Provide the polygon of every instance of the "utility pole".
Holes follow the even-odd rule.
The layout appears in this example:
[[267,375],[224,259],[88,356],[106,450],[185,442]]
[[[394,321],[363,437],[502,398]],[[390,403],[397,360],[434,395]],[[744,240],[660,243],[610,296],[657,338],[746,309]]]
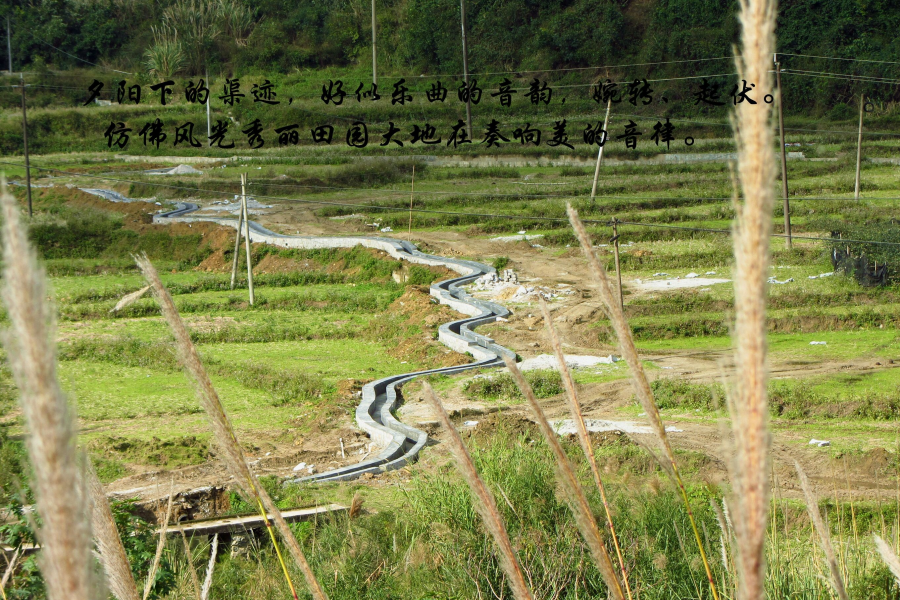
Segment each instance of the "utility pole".
[[372,24],[372,70],[373,86],[377,86],[377,63],[376,40],[377,37],[376,32],[377,30],[375,4],[375,0],[372,0],[371,4]]
[[239,262],[240,248],[241,231],[243,224],[243,219],[244,215],[243,210],[243,201],[240,202],[239,219],[236,231],[231,279],[230,289],[234,290]]
[[12,75],[12,68],[13,66],[11,48],[11,35],[10,20],[7,15],[7,38],[8,54],[9,74]]
[[[604,146],[605,146],[605,140],[602,140],[603,142],[600,146],[596,165],[591,194],[590,203],[590,207],[593,208],[595,203],[595,199],[598,181]],[[611,107],[611,97],[609,97],[603,127],[603,135],[608,138],[608,126]]]
[[415,165],[413,165],[412,172],[411,190],[410,203],[409,215],[408,234],[408,241],[411,241],[411,227],[413,215],[414,189]]
[[619,236],[617,228],[618,222],[617,217],[613,217],[612,221],[613,237],[610,241],[614,244],[614,250],[615,264],[618,286],[618,290],[620,305],[624,313],[624,299],[623,295],[621,273],[620,269],[619,248]]
[[24,74],[20,75],[21,91],[21,97],[22,113],[24,154],[25,160],[27,197],[29,217],[33,217],[32,206],[32,199],[30,177],[30,167],[28,146],[27,129],[26,94],[25,89]]
[[246,193],[246,189],[247,174],[241,174],[241,186],[242,190],[241,201],[244,219],[245,233],[245,242],[247,262],[249,294],[249,302],[250,306],[254,306],[254,290],[252,269],[249,220],[249,213],[247,205]]
[[461,17],[462,39],[463,62],[464,74],[464,82],[467,89],[466,104],[467,132],[469,139],[472,139],[471,97],[469,86],[469,73],[467,56],[466,13],[466,9],[465,0],[460,0],[461,4]]
[[855,187],[855,199],[859,201],[860,195],[860,176],[861,156],[862,134],[863,119],[865,102],[864,99],[864,94],[860,94],[860,107],[859,126],[856,164]]
[[783,201],[784,224],[787,248],[792,249],[791,225],[790,214],[788,182],[784,128],[783,111],[783,95],[781,83],[781,68],[776,54],[776,72],[777,98],[779,117],[782,175]]

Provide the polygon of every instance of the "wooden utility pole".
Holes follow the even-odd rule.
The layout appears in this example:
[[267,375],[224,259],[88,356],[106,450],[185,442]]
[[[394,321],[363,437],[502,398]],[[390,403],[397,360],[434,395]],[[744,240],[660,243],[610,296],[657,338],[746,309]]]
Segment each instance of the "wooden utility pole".
[[859,201],[860,195],[860,177],[861,157],[862,135],[863,118],[865,105],[864,94],[860,94],[860,101],[859,126],[856,164],[855,185],[855,199]]
[[411,192],[410,201],[409,217],[408,234],[408,241],[411,241],[411,227],[413,215],[414,189],[415,165],[413,165],[412,172]]
[[[603,153],[603,149],[605,145],[605,139],[604,142],[599,148],[598,155],[593,182],[590,201],[591,208],[594,207],[600,169]],[[608,138],[608,125],[611,107],[611,96],[608,101],[603,127],[604,136],[605,134]]]
[[377,28],[376,19],[375,0],[372,0],[371,5],[372,29],[372,76],[373,86],[377,86],[377,63],[376,40],[377,36],[376,34]]
[[29,217],[33,217],[32,206],[32,199],[30,177],[30,167],[28,146],[27,127],[26,97],[24,75],[21,75],[20,81],[21,87],[21,96],[23,132],[23,138],[26,178],[27,201]]
[[9,74],[12,75],[12,69],[13,65],[11,49],[11,35],[10,20],[7,15],[7,36],[8,56]]
[[610,242],[614,244],[615,267],[618,285],[618,291],[620,302],[620,306],[624,312],[624,299],[623,295],[621,273],[620,269],[619,248],[619,236],[617,228],[618,220],[615,216],[612,221],[613,237]]
[[472,139],[471,91],[469,88],[469,73],[467,57],[467,40],[466,9],[465,0],[460,0],[461,4],[461,17],[462,39],[463,64],[464,74],[464,82],[467,90],[466,105],[467,132],[469,139]]
[[244,215],[243,210],[243,200],[240,202],[239,219],[236,231],[231,279],[230,289],[234,290],[235,286],[237,271],[239,263],[241,231],[243,224],[243,219]]
[[242,173],[241,180],[242,193],[241,200],[245,232],[245,242],[247,263],[249,294],[249,304],[253,307],[255,298],[253,281],[250,239],[249,217],[249,213],[247,205],[246,192],[246,187],[247,175]]
[[783,113],[783,95],[781,83],[781,71],[780,62],[776,61],[776,76],[777,92],[781,153],[782,178],[783,198],[784,226],[785,230],[787,248],[792,249],[792,243],[788,181]]

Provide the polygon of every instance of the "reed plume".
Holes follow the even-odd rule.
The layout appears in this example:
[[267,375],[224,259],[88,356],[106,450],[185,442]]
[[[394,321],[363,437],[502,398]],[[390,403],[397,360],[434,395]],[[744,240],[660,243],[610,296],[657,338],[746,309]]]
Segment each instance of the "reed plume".
[[[751,106],[745,101],[735,112],[734,121],[738,154],[737,169],[744,200],[743,205],[737,204],[734,231],[735,349],[736,383],[730,404],[735,445],[732,473],[738,546],[739,600],[757,600],[764,597],[766,528],[769,505],[769,443],[767,397],[768,371],[766,361],[766,285],[770,256],[770,242],[775,184],[774,146],[769,105],[763,102]],[[740,0],[739,20],[742,27],[740,55],[735,58],[740,79],[755,84],[753,95],[762,100],[773,91],[771,71],[775,40],[774,36],[776,9],[775,0]]]
[[707,579],[714,600],[720,600],[704,546],[680,472],[646,374],[637,352],[631,330],[617,296],[613,296],[613,291],[605,270],[594,253],[589,236],[577,212],[571,205],[567,205],[568,216],[594,279],[596,286],[619,342],[620,353],[630,368],[632,383],[638,400],[646,414],[661,456],[649,448],[651,454],[676,483],[688,516],[699,552],[704,566]]
[[534,600],[525,580],[522,570],[512,546],[504,523],[492,494],[478,474],[476,467],[463,441],[442,404],[427,381],[423,382],[423,389],[425,397],[432,405],[440,421],[449,434],[449,442],[458,468],[469,487],[473,498],[475,507],[481,517],[487,531],[491,534],[499,551],[500,565],[507,577],[508,582],[516,600]]
[[[571,373],[566,364],[561,342],[552,321],[550,310],[544,299],[540,298],[539,302],[547,333],[558,362],[561,376],[566,392],[570,412],[575,423],[578,437],[581,445],[589,464],[595,484],[599,491],[604,508],[606,521],[616,552],[625,592],[630,600],[632,596],[625,563],[612,518],[605,487],[602,480],[589,436],[575,385]],[[512,360],[504,359],[511,373],[514,367],[518,373],[518,368]],[[525,389],[516,377],[517,382],[524,395]],[[521,381],[527,384],[523,377]],[[539,404],[535,410],[536,410],[540,409]]]
[[315,576],[301,547],[275,504],[250,469],[239,445],[231,423],[195,347],[171,297],[149,259],[145,256],[135,257],[137,263],[151,287],[154,295],[173,334],[179,359],[193,382],[201,404],[205,411],[217,446],[227,468],[246,497],[256,504],[266,524],[286,580],[295,599],[297,595],[289,575],[269,519],[271,518],[305,578],[314,600],[327,600],[327,596]]
[[799,464],[795,462],[795,465],[807,505],[807,511],[812,522],[828,564],[833,585],[836,593],[840,600],[849,600],[833,548],[829,531],[824,524],[818,506],[818,499],[809,484],[808,478]]
[[890,546],[879,536],[875,533],[874,537],[877,550],[899,584],[900,584],[900,560]]
[[[567,497],[575,517],[575,521],[609,590],[609,596],[616,600],[624,600],[625,592],[605,546],[598,526],[581,485],[578,481],[573,468],[531,387],[514,361],[508,357],[504,357],[505,363],[517,385],[527,400],[533,411],[540,429],[556,460],[557,477]],[[624,578],[625,574],[624,564],[619,564]],[[607,511],[607,518],[611,521],[611,517]]]
[[87,469],[88,487],[91,495],[93,532],[100,555],[101,562],[105,571],[107,584],[113,595],[119,600],[140,600],[137,586],[133,576],[131,565],[122,542],[103,486],[93,469],[89,465]]
[[3,333],[3,341],[16,383],[20,391],[22,408],[28,432],[27,449],[32,468],[37,511],[43,524],[35,531],[42,550],[39,561],[49,600],[87,600],[96,592],[91,550],[90,503],[76,445],[76,427],[74,413],[59,385],[56,370],[56,353],[53,311],[47,295],[45,272],[38,264],[35,252],[28,242],[14,197],[7,193],[5,179],[0,182],[0,207],[3,219],[3,297],[11,327]]

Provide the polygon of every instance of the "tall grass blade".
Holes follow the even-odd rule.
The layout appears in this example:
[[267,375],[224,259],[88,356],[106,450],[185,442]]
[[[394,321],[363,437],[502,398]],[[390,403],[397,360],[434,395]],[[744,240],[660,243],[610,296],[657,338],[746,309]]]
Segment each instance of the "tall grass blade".
[[14,552],[12,558],[8,560],[7,566],[2,577],[0,580],[0,596],[5,600],[7,597],[5,591],[6,586],[14,571],[22,548],[17,548]]
[[527,585],[520,565],[510,542],[507,531],[493,496],[478,474],[473,461],[463,441],[442,404],[428,383],[423,382],[424,395],[431,403],[441,423],[448,433],[450,445],[456,460],[457,466],[471,491],[476,509],[479,513],[486,528],[493,538],[499,550],[500,564],[507,577],[508,582],[516,600],[532,600],[533,596]]
[[215,534],[211,543],[210,556],[200,596],[200,600],[207,600],[210,592],[216,561],[218,545],[218,534]]
[[[666,462],[660,461],[663,468],[674,480],[678,488],[694,534],[695,540],[703,562],[708,583],[714,600],[719,600],[719,596],[689,498],[664,426],[647,377],[637,352],[631,330],[618,299],[614,294],[605,270],[594,253],[589,236],[577,212],[571,205],[567,203],[567,211],[569,219],[586,259],[600,296],[617,337],[621,354],[630,368],[634,390],[655,435],[654,438]],[[650,452],[656,458],[656,453]]]
[[180,528],[180,536],[182,540],[188,569],[197,600],[201,600],[201,587],[194,564],[192,551],[183,528]]
[[205,369],[197,351],[170,295],[162,283],[156,270],[145,255],[134,258],[152,289],[162,313],[174,335],[179,359],[193,381],[202,406],[206,413],[218,448],[227,468],[247,498],[255,502],[265,522],[285,578],[295,599],[296,593],[269,520],[271,518],[301,571],[315,600],[327,600],[327,596],[313,572],[301,547],[275,504],[259,483],[247,464],[230,421]]
[[167,538],[168,526],[171,516],[174,494],[174,478],[170,484],[166,513],[160,525],[158,544],[152,564],[146,580],[143,595],[143,600],[147,600],[155,582],[162,554],[166,544]]
[[809,484],[808,478],[799,464],[795,462],[795,465],[807,505],[807,511],[813,524],[832,576],[832,583],[840,600],[849,600],[832,545],[830,533],[824,524],[818,506],[818,499]]
[[[590,467],[596,485],[600,493],[604,509],[606,521],[616,552],[620,571],[627,596],[631,600],[632,596],[625,563],[612,518],[606,491],[599,470],[586,426],[581,406],[573,379],[566,363],[562,345],[557,332],[552,323],[552,317],[548,306],[544,299],[540,298],[540,306],[550,342],[558,361],[562,380],[564,385],[571,415],[576,426],[578,437]],[[518,373],[518,366],[510,367],[511,361],[506,360],[507,366],[512,373],[514,367]],[[514,374],[520,389],[525,395],[525,389]],[[530,391],[530,385],[522,379]]]
[[[571,508],[575,516],[575,521],[591,552],[593,558],[609,590],[610,597],[619,600],[624,599],[625,593],[601,536],[600,531],[580,483],[578,481],[572,466],[531,387],[513,360],[505,356],[505,362],[514,380],[532,408],[542,433],[556,460],[558,478],[564,491],[568,497]],[[624,565],[620,565],[624,578],[625,574]]]
[[87,470],[88,485],[91,496],[92,506],[92,522],[94,535],[106,575],[107,585],[114,596],[119,600],[141,600],[133,574],[131,566],[117,528],[104,488],[93,469],[89,466]]
[[3,298],[11,327],[3,333],[3,341],[16,383],[20,391],[22,408],[28,430],[27,447],[32,468],[37,510],[42,522],[36,533],[42,548],[40,564],[49,600],[87,600],[96,592],[91,549],[90,504],[76,446],[76,428],[74,415],[59,385],[56,370],[56,353],[52,305],[47,301],[46,277],[26,236],[15,199],[7,192],[5,180],[0,181],[0,208],[3,220]]

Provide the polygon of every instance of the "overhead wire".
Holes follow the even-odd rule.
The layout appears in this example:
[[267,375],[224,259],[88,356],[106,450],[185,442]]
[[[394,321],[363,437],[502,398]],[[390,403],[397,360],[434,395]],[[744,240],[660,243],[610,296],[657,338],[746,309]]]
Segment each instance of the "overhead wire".
[[[203,192],[230,195],[234,192],[160,183],[81,173],[54,168],[36,166],[32,163],[30,168],[76,177],[82,177],[129,184],[150,185],[183,191]],[[492,192],[463,192],[455,191],[449,192],[429,190],[414,190],[415,195],[473,196],[480,197],[504,197],[520,199],[562,199],[579,197],[580,193],[540,194],[507,194]],[[259,186],[338,191],[371,192],[375,193],[408,195],[410,191],[406,189],[391,189],[310,185],[302,184],[256,183],[250,179],[248,187]],[[731,201],[733,197],[695,196],[690,197],[678,196],[596,196],[601,199],[622,200],[628,201],[635,200],[688,200],[699,202]],[[792,201],[848,201],[854,199],[833,196],[825,197],[809,197],[791,196]],[[281,197],[256,195],[257,197],[287,202],[330,203],[327,201],[298,199]],[[370,204],[348,204],[348,206],[356,206],[371,207],[383,210],[395,210],[396,207],[379,206]],[[866,200],[900,200],[900,197],[875,197]],[[24,168],[24,164],[0,161],[0,163]],[[443,211],[449,214],[469,214],[449,211]]]
[[[387,207],[370,204],[347,203],[318,200],[309,200],[285,198],[257,194],[253,197],[268,200],[295,202],[306,204],[319,204],[354,208],[423,213],[452,215],[456,216],[549,222],[568,222],[568,218],[486,213],[475,213],[416,208]],[[779,234],[773,233],[772,237],[778,237],[816,241],[865,244],[889,246],[900,246],[899,242],[889,242],[874,240],[863,240],[809,236]],[[730,235],[733,230],[684,226],[659,223],[649,223],[634,221],[618,221],[622,224],[650,228],[659,228],[723,234]],[[147,182],[132,181],[108,177],[82,174],[32,165],[35,169],[124,183],[143,184]],[[160,187],[193,191],[201,191],[195,188],[165,184],[154,184]],[[582,219],[583,222],[598,225],[611,225],[611,220]],[[234,196],[233,192],[205,189],[205,192]],[[20,164],[0,161],[0,164],[24,167]]]
[[92,62],[72,54],[52,45],[33,33],[33,30],[30,34],[38,41],[43,44],[69,57],[87,64],[114,72],[123,74],[134,75],[134,73],[119,70]]
[[900,65],[900,61],[886,61],[866,59],[854,58],[830,57],[822,56],[791,53],[780,53],[780,52],[775,55],[780,56],[801,57],[821,59],[841,61],[874,63],[883,64],[895,64]]

